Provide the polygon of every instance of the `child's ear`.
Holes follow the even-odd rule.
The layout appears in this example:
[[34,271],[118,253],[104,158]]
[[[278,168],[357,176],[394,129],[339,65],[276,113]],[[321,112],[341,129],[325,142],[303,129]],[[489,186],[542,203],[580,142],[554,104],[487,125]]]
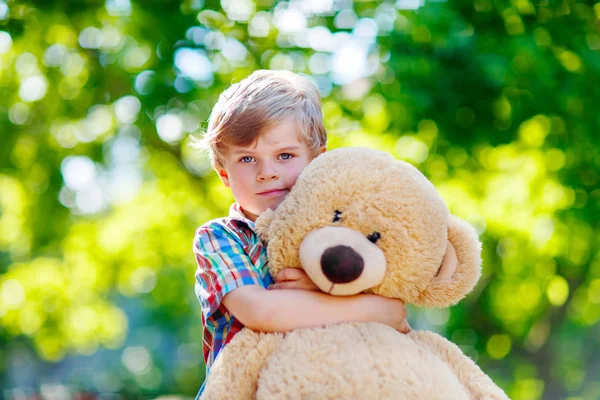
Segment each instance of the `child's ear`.
[[481,274],[481,243],[474,228],[466,222],[454,216],[450,216],[448,223],[448,239],[446,251],[438,272],[429,285],[414,304],[429,307],[445,307],[456,304],[474,288]]
[[267,209],[256,219],[255,224],[255,230],[258,235],[263,242],[268,243],[269,239],[269,231],[270,225],[276,213],[271,209]]
[[229,183],[228,174],[226,170],[222,168],[215,168],[216,171],[220,179],[225,186],[229,188],[230,187]]

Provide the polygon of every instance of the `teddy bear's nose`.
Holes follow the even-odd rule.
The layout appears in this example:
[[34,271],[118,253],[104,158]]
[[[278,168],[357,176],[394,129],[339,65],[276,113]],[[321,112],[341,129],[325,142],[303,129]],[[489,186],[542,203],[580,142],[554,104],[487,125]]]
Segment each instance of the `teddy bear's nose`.
[[326,249],[321,258],[321,267],[324,274],[332,283],[338,284],[351,282],[357,279],[362,274],[364,267],[364,260],[360,254],[350,247],[342,245],[338,245]]

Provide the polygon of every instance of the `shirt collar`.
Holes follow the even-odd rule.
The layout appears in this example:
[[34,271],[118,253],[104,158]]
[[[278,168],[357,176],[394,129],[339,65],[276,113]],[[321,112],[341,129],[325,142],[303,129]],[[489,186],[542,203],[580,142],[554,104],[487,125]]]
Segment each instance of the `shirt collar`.
[[246,223],[250,228],[254,227],[254,222],[247,218],[243,213],[240,204],[236,202],[230,206],[229,211],[229,217],[236,220]]

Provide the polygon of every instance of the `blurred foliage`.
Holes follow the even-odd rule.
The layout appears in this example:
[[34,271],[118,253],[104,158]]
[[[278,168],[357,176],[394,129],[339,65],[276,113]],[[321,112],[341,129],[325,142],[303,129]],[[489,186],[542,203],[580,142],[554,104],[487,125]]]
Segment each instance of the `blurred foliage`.
[[115,393],[130,398],[172,393],[194,396],[203,379],[199,306],[193,292],[194,259],[190,250],[194,229],[208,219],[225,214],[232,198],[210,169],[206,156],[190,150],[188,135],[203,128],[221,90],[259,68],[288,69],[309,75],[320,88],[331,147],[361,145],[383,149],[418,166],[438,188],[454,212],[477,226],[484,243],[484,274],[475,292],[452,310],[410,310],[413,326],[439,331],[456,343],[515,399],[600,398],[600,194],[600,85],[600,2],[567,0],[457,0],[449,2],[341,0],[276,2],[272,0],[94,1],[30,1],[0,0],[0,367],[5,398],[41,392],[45,397],[76,392]]

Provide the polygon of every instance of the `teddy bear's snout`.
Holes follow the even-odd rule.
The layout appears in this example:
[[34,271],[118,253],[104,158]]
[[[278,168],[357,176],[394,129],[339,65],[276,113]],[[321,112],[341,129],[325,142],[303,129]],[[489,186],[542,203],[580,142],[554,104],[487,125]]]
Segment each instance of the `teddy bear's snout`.
[[324,274],[332,283],[339,284],[349,283],[359,278],[364,269],[364,261],[361,255],[352,248],[344,245],[338,245],[326,249],[321,258],[321,268]]
[[343,226],[327,226],[315,230],[306,235],[299,248],[299,256],[302,267],[314,283],[324,292],[336,295],[352,295],[377,286],[382,282],[386,271],[386,259],[382,249],[363,233]]

